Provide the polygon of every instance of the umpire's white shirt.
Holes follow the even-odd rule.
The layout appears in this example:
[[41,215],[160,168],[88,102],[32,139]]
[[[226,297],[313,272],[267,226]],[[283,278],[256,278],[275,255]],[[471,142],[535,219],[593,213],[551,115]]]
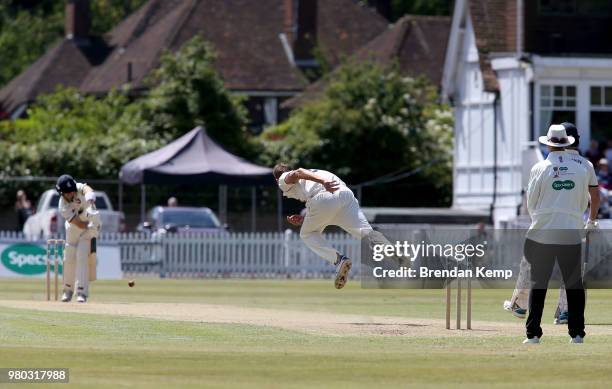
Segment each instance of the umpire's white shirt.
[[[596,172],[592,163],[588,159],[581,156],[578,150],[572,149],[568,149],[564,151],[572,156],[571,157],[581,164],[584,164],[585,168],[588,170],[588,174],[589,178],[588,183],[589,187],[597,187],[599,186]],[[588,207],[588,202],[586,206]]]
[[[549,153],[548,157],[532,167],[527,192],[527,207],[532,220],[527,236],[531,240],[546,244],[579,244],[582,236],[576,233],[583,230],[583,214],[588,206],[589,197],[588,186],[597,186],[597,180],[592,165],[575,151],[554,151]],[[554,232],[550,230],[572,230],[565,232]]]

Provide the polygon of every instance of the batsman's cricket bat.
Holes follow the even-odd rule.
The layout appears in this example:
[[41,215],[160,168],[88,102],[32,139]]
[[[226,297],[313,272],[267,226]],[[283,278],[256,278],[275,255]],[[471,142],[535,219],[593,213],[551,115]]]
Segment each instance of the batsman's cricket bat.
[[590,232],[588,231],[586,232],[585,241],[585,255],[582,266],[582,277],[584,292],[585,299],[585,303],[586,303],[587,295],[587,285],[586,283],[587,267],[589,259],[590,239]]
[[582,272],[583,282],[584,283],[586,288],[586,284],[585,279],[587,270],[587,266],[589,259],[590,238],[590,234],[587,230],[585,240],[585,257],[583,261]]
[[90,252],[88,258],[88,277],[90,282],[97,280],[97,242],[96,238],[92,238],[90,242]]

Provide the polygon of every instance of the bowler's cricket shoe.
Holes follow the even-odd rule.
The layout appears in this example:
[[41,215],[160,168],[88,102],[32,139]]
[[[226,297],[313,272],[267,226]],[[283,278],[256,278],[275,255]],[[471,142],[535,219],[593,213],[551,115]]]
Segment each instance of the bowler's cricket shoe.
[[335,282],[335,288],[340,289],[344,287],[347,281],[349,272],[352,266],[352,260],[343,255],[338,258],[335,264],[336,265]]
[[555,318],[554,323],[556,325],[568,324],[568,317],[569,313],[567,312],[561,312],[559,315],[559,317]]
[[515,317],[520,318],[522,319],[526,317],[526,309],[520,308],[515,302],[514,306],[510,301],[506,300],[503,305],[504,309],[505,310],[512,313]]
[[73,295],[73,291],[67,290],[65,290],[62,295],[61,301],[64,302],[70,302],[72,299]]
[[526,344],[539,344],[540,342],[540,338],[536,336],[532,338],[527,338],[521,343]]
[[577,337],[571,338],[570,343],[573,343],[580,344],[584,343],[584,338],[580,336],[575,336]]
[[78,294],[77,297],[77,302],[80,303],[85,303],[87,300],[87,296],[83,294]]

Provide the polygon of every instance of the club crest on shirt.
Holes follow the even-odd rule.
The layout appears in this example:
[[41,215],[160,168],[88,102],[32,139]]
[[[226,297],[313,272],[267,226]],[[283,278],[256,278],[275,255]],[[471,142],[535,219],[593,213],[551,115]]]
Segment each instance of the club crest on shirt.
[[569,170],[570,169],[566,166],[562,166],[558,168],[559,174],[559,176],[563,176],[574,175],[575,173]]
[[559,178],[559,168],[555,166],[553,167],[553,171],[554,173],[553,178]]

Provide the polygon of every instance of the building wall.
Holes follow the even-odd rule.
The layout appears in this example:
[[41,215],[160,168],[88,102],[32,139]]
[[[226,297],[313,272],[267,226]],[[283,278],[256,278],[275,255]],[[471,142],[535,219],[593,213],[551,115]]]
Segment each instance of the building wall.
[[[518,62],[510,63],[499,63],[503,68],[498,69],[498,77],[500,85],[500,95],[495,106],[495,94],[485,91],[479,64],[474,32],[469,17],[467,17],[459,55],[454,88],[455,126],[453,206],[459,208],[489,210],[495,197],[494,216],[495,222],[513,218],[521,201],[521,150],[529,135],[529,92],[525,69],[518,67]],[[497,185],[494,184],[497,164]],[[495,140],[497,144],[497,157],[495,153]]]
[[493,159],[493,114],[492,103],[495,95],[483,91],[483,82],[478,59],[478,53],[475,45],[474,34],[469,17],[466,23],[458,59],[459,64],[457,69],[453,99],[455,116],[454,175],[453,206],[464,208],[487,209],[492,202],[492,192],[486,188],[492,188],[493,184],[491,170]]
[[[486,54],[496,75],[499,87],[497,103],[493,93],[485,93],[479,63],[479,53],[475,44],[475,36],[466,2],[459,0],[456,4],[444,75],[443,90],[453,104],[455,112],[455,149],[453,206],[458,208],[489,210],[494,200],[494,220],[496,224],[515,218],[521,205],[529,171],[534,162],[542,157],[538,150],[537,137],[546,133],[550,124],[572,120],[581,132],[581,149],[585,152],[591,139],[597,140],[602,147],[612,140],[612,58],[591,53],[607,53],[608,41],[592,41],[592,37],[600,35],[593,30],[607,31],[612,25],[608,20],[611,13],[605,12],[592,19],[592,25],[581,24],[587,8],[580,1],[575,15],[550,15],[537,12],[536,6],[540,1],[526,2],[525,39],[526,54],[510,52],[495,52]],[[572,36],[563,35],[550,47],[542,40],[561,30],[565,33],[573,31]],[[585,53],[578,56],[563,55],[555,44],[570,43],[569,47],[574,54]],[[583,36],[575,42],[577,36]]]
[[[541,104],[546,100],[542,92],[546,86],[550,90],[560,87],[572,87],[575,92],[575,102],[572,106],[563,108],[555,107],[557,111],[568,111],[575,119],[575,123],[580,131],[580,148],[584,151],[588,149],[590,140],[594,139],[603,143],[612,138],[612,99],[612,60],[608,58],[578,57],[570,58],[533,56],[534,88],[534,131],[536,136],[545,133],[547,122],[546,110]],[[596,101],[594,91],[601,91],[602,93]],[[598,115],[601,120],[596,120]]]
[[492,67],[496,72],[500,88],[499,109],[498,144],[498,194],[496,204],[496,220],[514,218],[517,214],[517,209],[522,201],[523,179],[523,153],[530,145],[531,136],[530,115],[530,91],[531,71],[529,65],[518,61],[513,57],[497,58],[492,61]]

